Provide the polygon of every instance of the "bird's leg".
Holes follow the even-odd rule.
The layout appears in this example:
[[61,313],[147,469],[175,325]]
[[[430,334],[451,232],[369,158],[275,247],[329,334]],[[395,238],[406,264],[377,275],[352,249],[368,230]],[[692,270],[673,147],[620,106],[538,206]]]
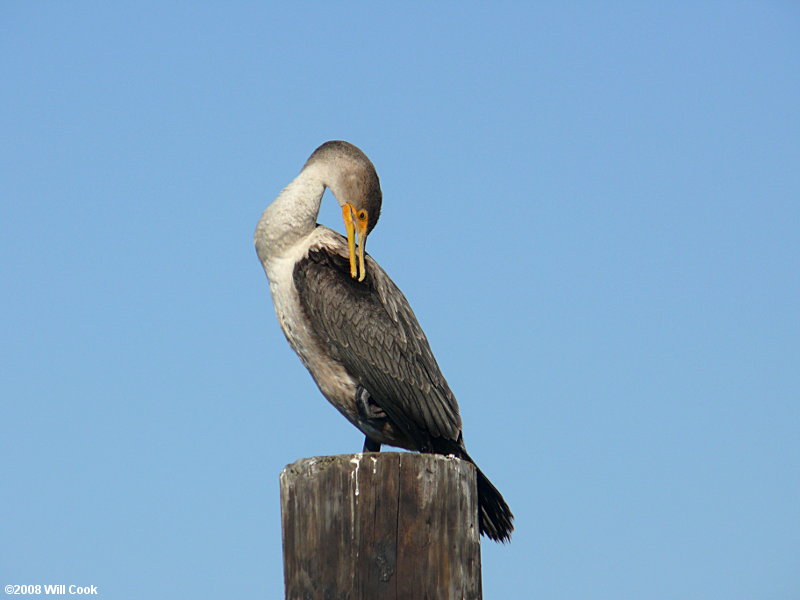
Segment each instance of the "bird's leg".
[[363,452],[380,452],[381,447],[381,443],[373,440],[368,436],[365,436],[365,439],[363,447]]

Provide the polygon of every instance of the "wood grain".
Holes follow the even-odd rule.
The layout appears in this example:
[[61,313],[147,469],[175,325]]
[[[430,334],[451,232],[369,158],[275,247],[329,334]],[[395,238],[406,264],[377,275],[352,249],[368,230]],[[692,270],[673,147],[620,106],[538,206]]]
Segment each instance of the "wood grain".
[[287,600],[425,600],[481,600],[480,548],[477,511],[476,473],[473,465],[453,457],[429,454],[395,453],[366,453],[301,459],[285,468],[280,478],[285,587]]

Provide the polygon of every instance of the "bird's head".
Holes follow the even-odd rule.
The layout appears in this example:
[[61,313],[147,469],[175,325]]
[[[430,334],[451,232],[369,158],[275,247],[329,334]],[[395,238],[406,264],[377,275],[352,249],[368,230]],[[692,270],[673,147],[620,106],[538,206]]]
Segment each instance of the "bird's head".
[[348,241],[351,276],[362,282],[365,276],[364,254],[367,237],[375,226],[379,218],[382,204],[382,194],[377,173],[371,161],[359,148],[345,141],[330,141],[323,144],[312,153],[305,166],[313,165],[326,171],[325,184],[330,188],[341,208]]

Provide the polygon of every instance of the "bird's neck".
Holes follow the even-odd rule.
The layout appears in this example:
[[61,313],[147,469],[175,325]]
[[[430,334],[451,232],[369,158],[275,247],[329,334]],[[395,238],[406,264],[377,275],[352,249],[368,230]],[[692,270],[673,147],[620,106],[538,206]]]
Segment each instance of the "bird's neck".
[[310,165],[302,171],[293,181],[283,189],[276,199],[266,208],[258,224],[255,234],[255,244],[262,262],[271,258],[282,256],[314,230],[326,184],[322,172]]

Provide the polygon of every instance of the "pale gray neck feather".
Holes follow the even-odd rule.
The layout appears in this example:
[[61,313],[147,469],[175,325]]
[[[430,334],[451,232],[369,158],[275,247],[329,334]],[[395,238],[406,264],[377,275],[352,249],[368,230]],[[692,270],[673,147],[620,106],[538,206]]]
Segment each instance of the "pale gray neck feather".
[[322,165],[317,166],[312,164],[303,169],[300,173],[278,196],[264,211],[255,231],[255,244],[261,262],[282,256],[291,250],[293,246],[308,236],[315,228],[321,202],[327,183],[328,176],[327,169]]

